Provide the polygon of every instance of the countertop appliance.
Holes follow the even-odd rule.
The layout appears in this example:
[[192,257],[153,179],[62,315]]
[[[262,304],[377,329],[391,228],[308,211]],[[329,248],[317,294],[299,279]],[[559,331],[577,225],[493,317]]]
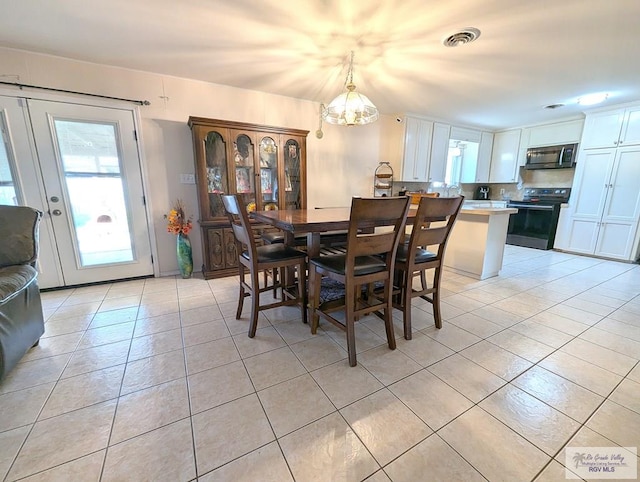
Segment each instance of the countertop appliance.
[[507,207],[518,209],[518,213],[511,214],[507,233],[506,244],[528,247],[547,250],[553,247],[560,212],[561,204],[568,202],[571,188],[526,188],[522,201],[508,201]]
[[575,166],[575,160],[578,149],[576,144],[569,144],[565,145],[561,145],[545,147],[537,147],[527,149],[525,169],[544,169],[571,168]]
[[489,200],[490,196],[490,187],[488,186],[478,186],[475,191],[474,200]]

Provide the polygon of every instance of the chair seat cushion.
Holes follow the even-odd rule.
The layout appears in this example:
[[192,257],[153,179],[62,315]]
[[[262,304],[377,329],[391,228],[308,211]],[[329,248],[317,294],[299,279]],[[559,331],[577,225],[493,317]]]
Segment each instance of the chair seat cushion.
[[37,275],[36,269],[29,265],[15,265],[1,268],[0,269],[0,305],[8,301],[25,288],[36,279]]
[[[425,249],[417,248],[415,255],[415,263],[417,264],[429,261],[434,259],[438,256],[436,254]],[[408,258],[408,244],[404,244],[399,246],[396,255],[396,262],[402,263],[406,263]]]
[[[386,270],[386,265],[383,259],[375,256],[363,256],[361,257],[356,257],[355,260],[354,275],[358,276],[370,274]],[[335,273],[340,274],[345,274],[346,255],[339,254],[341,255],[333,255],[317,257],[310,260],[311,263]]]
[[[306,258],[306,253],[284,245],[276,243],[274,244],[257,247],[257,255],[259,259],[255,260],[259,263],[267,263],[288,260],[298,258]],[[243,251],[242,256],[249,261],[249,256],[247,251]]]

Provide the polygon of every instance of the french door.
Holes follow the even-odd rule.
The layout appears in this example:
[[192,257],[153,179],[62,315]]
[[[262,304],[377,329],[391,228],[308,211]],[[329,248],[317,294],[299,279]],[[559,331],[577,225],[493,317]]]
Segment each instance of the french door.
[[[18,99],[12,100],[20,104],[32,142],[32,159],[15,155],[15,170],[20,178],[16,184],[23,203],[41,209],[45,214],[42,225],[40,283],[42,287],[65,286],[140,276],[153,274],[148,226],[135,130],[133,110],[29,99],[25,102]],[[20,120],[17,115],[9,120],[10,126],[19,130]],[[25,150],[14,144],[20,136],[12,136],[14,151]],[[26,186],[38,185],[37,196],[34,189]],[[47,250],[46,242],[54,245]]]

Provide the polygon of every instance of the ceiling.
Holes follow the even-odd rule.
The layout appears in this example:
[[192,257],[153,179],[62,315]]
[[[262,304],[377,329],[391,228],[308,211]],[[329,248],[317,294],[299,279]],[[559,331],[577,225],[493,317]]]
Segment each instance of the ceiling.
[[[575,103],[581,95],[604,90],[611,94],[605,105],[640,100],[640,0],[380,0],[373,2],[357,0],[179,0],[110,0],[105,2],[81,0],[0,0],[0,46],[51,54],[69,58],[239,87],[327,103],[343,90],[350,51],[355,51],[354,82],[385,114],[414,113],[458,123],[495,129],[539,123],[578,115],[583,109]],[[482,33],[476,42],[451,49],[442,45],[443,38],[464,27],[477,27]],[[567,105],[552,111],[544,106],[558,103]]]

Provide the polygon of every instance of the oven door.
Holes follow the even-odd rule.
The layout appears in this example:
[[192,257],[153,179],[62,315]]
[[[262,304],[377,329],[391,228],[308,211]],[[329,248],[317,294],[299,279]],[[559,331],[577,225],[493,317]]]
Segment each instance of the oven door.
[[559,204],[552,205],[510,202],[507,207],[513,208],[517,208],[519,212],[510,215],[509,223],[506,241],[507,244],[534,248],[546,250],[553,247],[559,214]]

